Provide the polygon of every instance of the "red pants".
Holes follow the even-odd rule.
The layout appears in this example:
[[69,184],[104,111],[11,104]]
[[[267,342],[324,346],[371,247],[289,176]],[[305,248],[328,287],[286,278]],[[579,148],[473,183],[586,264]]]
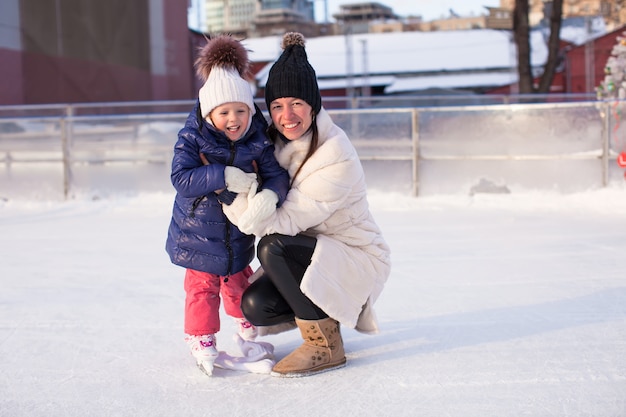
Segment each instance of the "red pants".
[[213,274],[187,269],[185,275],[184,288],[186,293],[185,308],[184,330],[186,334],[195,335],[216,334],[220,329],[220,319],[219,315],[220,295],[223,299],[226,314],[235,318],[244,318],[241,308],[241,298],[244,291],[249,285],[248,278],[254,273],[249,266],[242,271],[227,277],[221,277]]

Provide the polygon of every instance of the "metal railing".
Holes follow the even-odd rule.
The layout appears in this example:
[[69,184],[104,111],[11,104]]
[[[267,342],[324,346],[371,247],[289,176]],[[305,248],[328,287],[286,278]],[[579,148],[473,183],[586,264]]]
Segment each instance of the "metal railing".
[[[614,160],[625,144],[621,115],[622,102],[577,101],[550,103],[525,103],[517,96],[517,103],[459,106],[413,107],[371,106],[367,108],[329,109],[332,118],[350,137],[366,169],[368,184],[386,189],[398,188],[414,194],[464,192],[481,179],[516,188],[539,188],[543,185],[567,191],[605,185],[623,177]],[[68,198],[95,188],[125,189],[130,182],[138,189],[170,190],[169,167],[177,134],[193,105],[193,101],[109,103],[0,107],[0,166],[4,165],[4,177],[0,174],[0,199],[25,193],[21,185],[54,189],[61,181],[63,198]]]

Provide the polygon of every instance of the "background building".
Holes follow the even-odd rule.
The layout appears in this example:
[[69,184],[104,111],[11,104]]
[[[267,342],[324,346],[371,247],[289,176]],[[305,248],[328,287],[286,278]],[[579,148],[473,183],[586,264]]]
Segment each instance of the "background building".
[[17,104],[188,99],[194,95],[186,4],[177,0],[143,0],[139,1],[111,0],[56,0],[52,1],[28,0],[2,0],[0,6],[0,104]]
[[214,34],[219,33],[228,33],[240,38],[270,36],[296,30],[307,36],[318,36],[323,25],[319,25],[315,22],[314,9],[314,0],[192,0],[191,7],[197,9],[195,14],[190,14],[190,19],[198,19],[192,24],[201,32]]
[[376,2],[361,3],[342,5],[339,13],[333,15],[337,22],[337,33],[346,33],[349,29],[353,34],[362,33],[370,33],[370,26],[374,23],[382,23],[397,22],[398,18],[390,7],[384,5]]
[[457,15],[452,12],[449,18],[439,19],[427,22],[422,25],[422,30],[428,31],[451,30],[467,30],[478,29],[487,27],[487,19],[485,15],[477,16],[470,16],[468,17]]
[[[95,0],[3,0],[0,7],[0,104],[22,104],[191,99],[196,96],[199,86],[193,70],[196,49],[206,43],[205,34],[188,30],[187,4],[176,0],[99,1]],[[380,36],[392,32],[424,33],[430,22],[422,22],[419,17],[398,18],[391,9],[379,3],[361,3],[344,7],[338,24],[316,24],[313,18],[313,2],[309,0],[264,0],[256,3],[257,12],[250,14],[248,0],[231,0],[231,10],[222,10],[222,16],[230,15],[231,31],[249,40],[256,38],[263,41],[252,48],[257,59],[260,48],[268,50],[252,64],[254,74],[280,55],[280,34],[295,29],[310,39],[311,57],[327,57],[315,65],[326,95],[364,95],[409,94],[429,88],[442,86],[480,93],[508,87],[514,74],[515,55],[510,30],[494,31],[501,40],[485,39],[486,46],[490,48],[484,58],[478,59],[478,54],[465,55],[467,48],[443,54],[443,58],[453,60],[458,66],[451,69],[444,65],[420,68],[411,68],[414,63],[436,64],[438,57],[426,58],[422,50],[408,50],[395,60],[388,59],[389,44],[379,45]],[[564,66],[557,92],[591,92],[603,70],[593,65],[603,45],[589,40],[606,33],[609,28],[604,22],[615,17],[619,9],[616,2],[588,2],[585,7],[567,9],[572,13],[597,7],[607,15],[566,17],[561,31],[562,37],[574,47]],[[460,40],[467,40],[470,35],[450,24],[437,27],[440,35],[436,38],[410,37],[394,42],[404,48],[408,46],[443,52]],[[484,16],[486,28],[507,29],[511,9],[507,9],[507,0],[501,0],[501,8],[488,8]],[[374,37],[363,38],[355,31],[350,34],[336,29],[347,22],[365,30]],[[474,67],[474,61],[483,61],[496,55],[503,61],[490,68]],[[340,34],[317,50],[313,39],[322,34]],[[431,47],[455,27],[455,39],[436,48]],[[235,29],[244,27],[243,18],[251,15],[253,19],[245,35]],[[545,31],[533,49],[533,54],[545,47]],[[532,7],[548,10],[550,2],[535,2]],[[451,15],[449,21],[470,22],[466,17]],[[224,4],[222,0],[208,0],[214,5]],[[481,72],[490,75],[487,82],[482,80]],[[602,27],[594,27],[595,21],[602,21]],[[575,36],[564,36],[575,29]],[[581,53],[585,70],[581,72]],[[472,31],[486,30],[479,27]]]
[[[199,32],[228,32],[244,38],[270,36],[277,36],[287,31],[298,30],[308,37],[343,34],[347,33],[347,28],[352,34],[418,31],[443,31],[454,30],[491,29],[512,30],[514,0],[501,0],[498,7],[484,7],[484,13],[466,16],[458,14],[451,8],[448,16],[425,22],[420,15],[400,16],[384,3],[367,1],[340,5],[340,11],[332,16],[334,21],[329,21],[327,7],[322,24],[314,15],[314,4],[323,0],[190,0],[193,7],[202,11],[193,15],[191,22],[193,27],[200,27]],[[563,19],[602,17],[609,31],[626,24],[626,7],[622,7],[623,0],[566,0],[563,6]],[[529,18],[531,26],[547,25],[552,8],[552,1],[538,0],[530,0]],[[419,14],[419,5],[414,8]]]
[[252,22],[252,25],[248,33],[250,37],[273,36],[278,36],[290,31],[296,31],[300,32],[307,37],[318,36],[320,32],[314,16],[314,5],[312,0],[259,0],[260,8],[256,13]]
[[[566,18],[586,16],[603,16],[609,29],[613,29],[626,24],[626,9],[623,4],[623,0],[565,0],[563,3],[563,17]],[[529,0],[530,8],[529,18],[530,24],[534,26],[540,24],[543,19],[550,14],[552,7],[552,1],[538,0]],[[500,0],[501,7],[513,11],[515,0]]]
[[203,26],[204,31],[211,33],[229,33],[242,36],[243,37],[247,36],[253,21],[255,15],[261,8],[259,0],[204,0],[202,5],[204,9],[201,15],[205,17],[205,23]]

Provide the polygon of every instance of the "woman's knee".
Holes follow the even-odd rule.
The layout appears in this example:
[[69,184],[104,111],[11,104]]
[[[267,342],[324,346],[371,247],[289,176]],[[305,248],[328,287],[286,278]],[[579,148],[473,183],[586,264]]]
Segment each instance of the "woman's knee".
[[250,286],[243,294],[241,300],[241,309],[243,314],[246,318],[250,322],[255,325],[260,325],[263,320],[262,308],[260,308],[262,301],[261,295]]
[[259,260],[262,264],[280,252],[283,245],[280,240],[281,235],[275,234],[267,235],[261,238],[257,246],[257,255]]
[[279,234],[267,235],[260,239],[257,249],[257,256],[262,265],[269,264],[273,259],[290,258],[300,263],[304,262],[308,265],[316,245],[317,239],[311,236],[299,235],[292,236]]
[[243,294],[241,300],[241,309],[246,319],[255,325],[263,326],[276,324],[277,318],[285,314],[284,310],[289,309],[285,301],[270,280],[264,275],[250,285]]

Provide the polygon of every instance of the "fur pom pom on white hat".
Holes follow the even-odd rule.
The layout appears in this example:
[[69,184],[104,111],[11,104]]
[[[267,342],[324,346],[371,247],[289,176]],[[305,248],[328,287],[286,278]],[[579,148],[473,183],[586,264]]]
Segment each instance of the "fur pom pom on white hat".
[[214,109],[223,104],[231,102],[241,102],[246,104],[254,115],[255,109],[251,86],[245,78],[248,74],[249,68],[249,63],[247,51],[241,43],[229,35],[218,35],[207,40],[207,44],[201,48],[195,62],[196,72],[204,83],[199,92],[200,105],[202,117],[206,117]]

